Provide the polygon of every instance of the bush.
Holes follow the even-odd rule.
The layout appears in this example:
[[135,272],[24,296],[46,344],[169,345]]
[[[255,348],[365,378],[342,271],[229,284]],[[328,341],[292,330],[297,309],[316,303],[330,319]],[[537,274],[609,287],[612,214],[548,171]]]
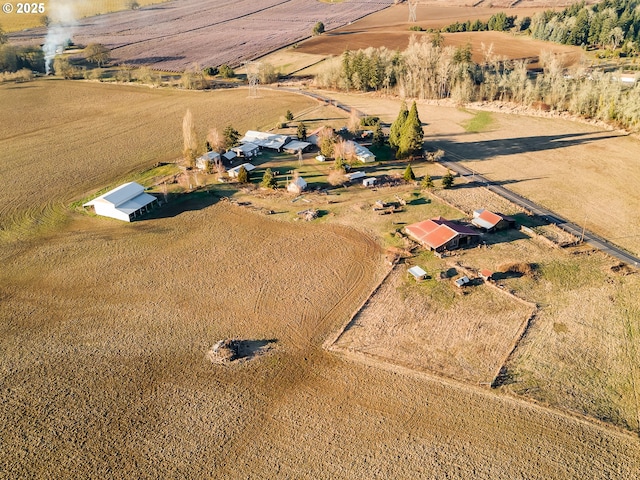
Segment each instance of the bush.
[[380,124],[380,118],[376,116],[365,116],[360,119],[360,125],[363,126],[376,126]]
[[312,32],[314,36],[320,35],[320,34],[324,33],[325,29],[325,27],[323,23],[321,22],[317,22],[314,26]]
[[224,78],[233,78],[235,77],[235,73],[233,69],[229,66],[225,64],[221,66],[220,66],[218,70],[220,76]]
[[421,184],[421,188],[425,190],[431,190],[434,188],[434,184],[432,179],[430,175],[426,174],[423,178]]

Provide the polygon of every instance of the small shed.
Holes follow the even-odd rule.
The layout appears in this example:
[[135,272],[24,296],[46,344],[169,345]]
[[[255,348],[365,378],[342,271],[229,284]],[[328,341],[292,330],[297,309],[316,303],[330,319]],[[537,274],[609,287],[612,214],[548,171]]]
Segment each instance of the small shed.
[[511,217],[497,213],[495,213],[485,209],[474,210],[473,215],[472,224],[477,227],[485,230],[488,232],[492,232],[499,230],[511,228],[515,227],[515,220]]
[[406,271],[413,276],[416,281],[421,281],[427,278],[427,272],[422,269],[422,268],[418,266],[415,266],[410,268]]
[[457,287],[461,288],[465,286],[470,283],[470,279],[466,276],[462,276],[464,277],[459,278],[454,282]]
[[321,155],[317,155],[315,158],[317,161],[324,162],[326,161],[326,157],[324,155],[320,154]]
[[376,181],[376,178],[374,177],[367,177],[369,178],[365,178],[362,180],[363,186],[367,187],[371,187],[375,185]]
[[307,182],[301,177],[297,177],[292,180],[287,187],[287,190],[290,192],[299,194],[307,188]]
[[349,181],[351,181],[359,179],[366,177],[366,175],[364,172],[360,171],[355,171],[357,172],[353,172],[346,174],[346,175]]
[[480,276],[483,280],[488,281],[492,280],[492,278],[493,272],[487,269],[482,269],[480,272]]

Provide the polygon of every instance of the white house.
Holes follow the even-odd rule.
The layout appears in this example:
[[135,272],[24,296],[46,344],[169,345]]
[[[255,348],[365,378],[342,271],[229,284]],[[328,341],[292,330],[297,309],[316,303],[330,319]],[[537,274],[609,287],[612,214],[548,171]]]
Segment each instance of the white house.
[[220,162],[221,157],[219,153],[214,151],[210,151],[196,159],[196,167],[201,170],[206,170],[212,166]]
[[129,222],[134,218],[146,212],[157,199],[153,196],[144,192],[144,187],[134,182],[129,182],[118,187],[82,205],[85,207],[93,206],[96,214],[113,218]]
[[244,143],[231,149],[237,156],[241,157],[250,158],[257,155],[259,151],[259,146],[253,143],[249,142],[248,143]]
[[244,167],[247,172],[249,172],[255,169],[256,168],[253,164],[249,163],[244,163],[228,170],[228,176],[232,178],[236,178],[241,167]]
[[307,189],[307,183],[302,177],[298,177],[293,179],[291,183],[287,186],[287,190],[290,192],[298,194]]
[[353,142],[355,154],[359,161],[366,163],[374,162],[376,159],[375,155],[371,151],[365,147],[357,143]]

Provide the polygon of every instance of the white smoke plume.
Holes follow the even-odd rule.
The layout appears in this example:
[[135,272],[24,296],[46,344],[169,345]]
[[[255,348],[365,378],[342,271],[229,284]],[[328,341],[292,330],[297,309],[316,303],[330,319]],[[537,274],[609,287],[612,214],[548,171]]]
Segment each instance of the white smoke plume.
[[53,60],[57,54],[62,53],[67,42],[72,37],[77,23],[76,15],[75,0],[50,0],[48,5],[50,22],[43,47],[45,62],[46,74],[50,72]]

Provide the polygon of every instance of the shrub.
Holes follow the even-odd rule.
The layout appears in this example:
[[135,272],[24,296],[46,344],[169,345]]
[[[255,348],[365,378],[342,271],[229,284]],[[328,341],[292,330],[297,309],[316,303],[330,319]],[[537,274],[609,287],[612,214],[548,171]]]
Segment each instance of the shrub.
[[442,184],[443,188],[447,189],[452,187],[454,183],[454,177],[451,171],[449,170],[448,169],[446,176],[445,174],[442,178]]
[[316,23],[313,28],[312,33],[315,36],[320,35],[325,32],[325,27],[323,23],[319,21],[319,22]]
[[250,178],[249,177],[249,173],[244,166],[241,166],[238,172],[237,178],[238,182],[244,184],[249,183]]
[[406,182],[410,182],[415,180],[415,175],[411,167],[411,164],[408,164],[404,172],[403,177]]
[[235,73],[233,69],[228,65],[224,64],[225,65],[220,66],[218,70],[220,76],[224,78],[233,78],[235,77]]

